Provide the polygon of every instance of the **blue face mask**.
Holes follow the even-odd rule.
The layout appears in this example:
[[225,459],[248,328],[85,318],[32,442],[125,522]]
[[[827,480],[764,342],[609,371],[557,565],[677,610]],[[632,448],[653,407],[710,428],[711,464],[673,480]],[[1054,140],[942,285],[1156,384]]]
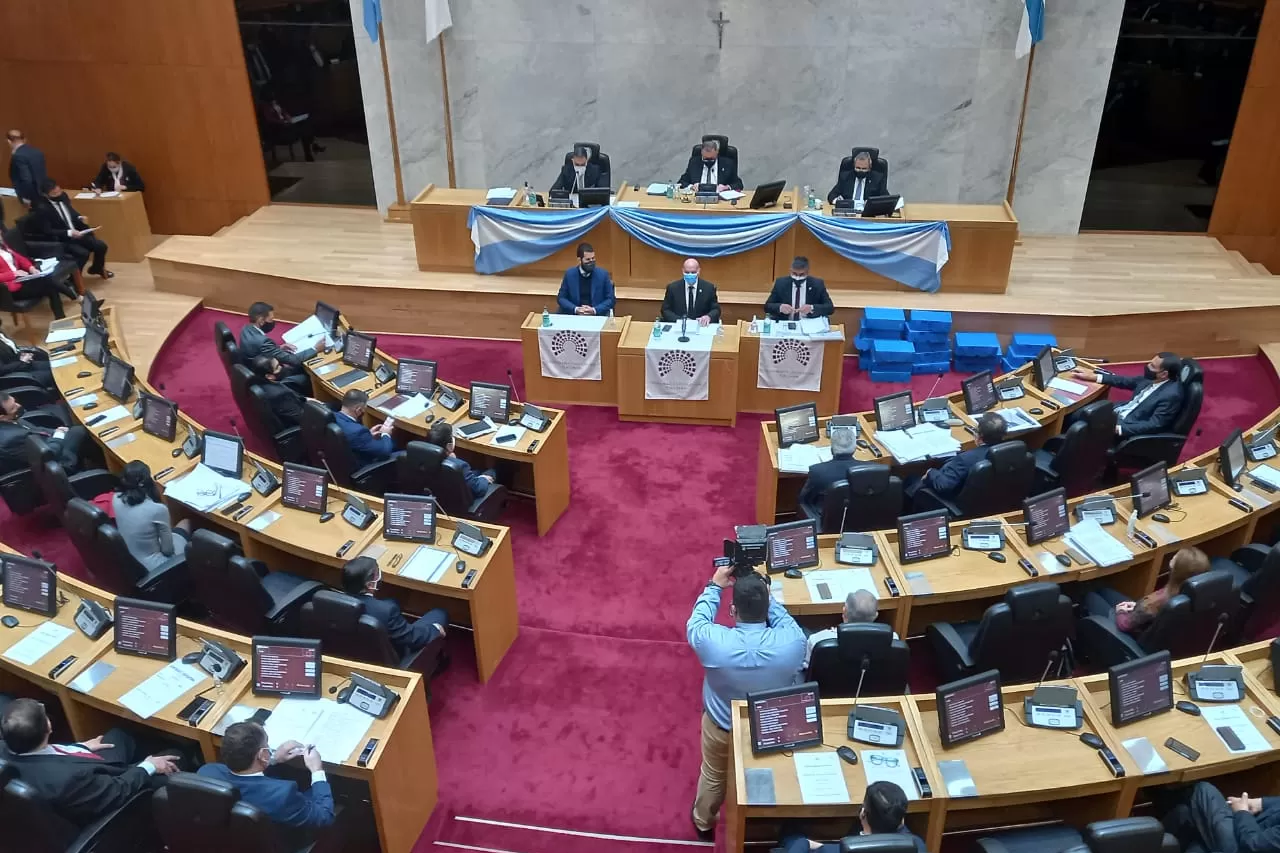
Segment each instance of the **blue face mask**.
[[691,285],[696,283],[698,279],[698,273],[683,273],[683,279],[686,285]]

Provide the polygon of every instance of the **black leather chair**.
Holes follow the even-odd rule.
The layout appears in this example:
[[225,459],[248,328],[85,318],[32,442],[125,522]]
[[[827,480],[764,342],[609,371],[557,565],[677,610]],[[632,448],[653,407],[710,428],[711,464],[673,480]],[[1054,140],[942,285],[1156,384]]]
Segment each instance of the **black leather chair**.
[[1119,630],[1112,618],[1088,615],[1078,625],[1078,647],[1083,655],[1097,669],[1103,669],[1159,651],[1168,650],[1174,659],[1203,654],[1221,624],[1223,632],[1214,647],[1220,648],[1226,644],[1226,633],[1236,617],[1240,606],[1239,594],[1228,571],[1211,570],[1184,581],[1179,594],[1172,597],[1144,630],[1133,637]]
[[1035,451],[1036,475],[1031,494],[1039,494],[1060,487],[1066,488],[1069,497],[1092,490],[1108,466],[1115,435],[1116,416],[1113,404],[1105,399],[1088,404],[1080,409],[1074,422],[1062,435],[1050,440],[1044,448]]
[[1174,423],[1168,432],[1131,437],[1120,441],[1112,450],[1109,462],[1109,472],[1112,477],[1118,476],[1119,472],[1140,470],[1158,462],[1165,462],[1169,467],[1176,464],[1187,439],[1194,428],[1204,400],[1203,369],[1195,359],[1189,358],[1183,360],[1178,379],[1183,395],[1182,406]]
[[148,790],[138,793],[123,805],[82,828],[61,817],[35,789],[18,778],[16,764],[0,759],[0,824],[6,828],[0,835],[0,853],[131,853],[153,849],[155,834],[151,826],[150,807],[152,792]]
[[68,501],[63,516],[64,527],[85,564],[98,582],[116,595],[128,595],[170,603],[179,603],[185,599],[189,590],[189,578],[184,555],[176,554],[159,567],[148,572],[130,554],[121,535],[110,518],[98,507],[78,497]]
[[72,475],[68,475],[47,443],[38,436],[32,435],[27,438],[27,456],[36,487],[42,496],[44,504],[50,507],[60,520],[68,501],[76,496],[90,501],[97,496],[114,490],[119,479],[105,468],[85,470]]
[[1003,442],[988,449],[987,457],[971,468],[960,492],[951,500],[945,499],[929,488],[921,488],[915,493],[913,511],[920,512],[941,508],[946,508],[953,519],[975,518],[1004,513],[1021,507],[1023,499],[1028,496],[1036,474],[1035,459],[1021,440]]
[[840,840],[840,853],[915,853],[916,849],[914,841],[911,837],[899,834],[884,834],[849,836]]
[[1012,830],[977,839],[977,849],[982,853],[1180,853],[1180,846],[1176,838],[1166,832],[1158,819],[1148,816],[1097,821],[1086,826],[1083,833],[1067,825],[1040,826]]
[[[738,162],[738,148],[729,144],[727,135],[717,134],[704,134],[701,138],[702,143],[713,140],[718,141],[720,155]],[[701,151],[701,144],[693,146],[691,150],[691,156],[699,156]]]
[[298,629],[303,636],[321,640],[326,654],[348,659],[401,669],[417,671],[432,675],[444,650],[445,637],[438,637],[421,649],[401,657],[396,651],[383,624],[365,612],[365,608],[360,599],[334,590],[321,590],[302,606],[299,614]]
[[1280,546],[1268,546],[1255,543],[1238,549],[1228,558],[1212,558],[1211,569],[1225,571],[1230,575],[1240,595],[1240,609],[1231,635],[1234,640],[1246,640],[1254,635],[1256,631],[1265,627],[1280,606]]
[[247,635],[280,633],[282,629],[290,627],[302,605],[324,587],[322,583],[285,572],[270,572],[262,562],[246,559],[238,543],[210,530],[200,529],[193,533],[187,556],[187,565],[195,598],[206,607],[214,620],[229,629]]
[[[814,520],[818,521],[819,533],[824,534],[838,533],[843,530],[848,517],[849,489],[847,480],[838,480],[828,486],[822,495],[822,505],[820,514]],[[813,518],[812,508],[807,505],[802,505],[800,509],[806,517]]]
[[927,627],[927,635],[934,649],[941,679],[949,681],[992,669],[1000,670],[1002,684],[1039,680],[1052,652],[1060,652],[1074,636],[1073,604],[1054,582],[1033,582],[1007,590],[1003,601],[988,607],[980,621],[961,623],[937,622]]
[[24,516],[33,513],[43,505],[43,496],[36,483],[34,472],[29,468],[23,468],[0,475],[0,495],[9,511],[15,515]]
[[889,173],[889,165],[886,159],[880,157],[879,148],[866,146],[854,146],[849,156],[843,158],[838,171],[837,184],[843,181],[849,173],[853,171],[853,160],[859,152],[866,151],[872,159],[872,170],[880,173],[886,178],[886,186]]
[[300,438],[307,460],[313,467],[323,467],[326,427],[335,420],[333,411],[320,402],[308,399],[303,403],[303,411],[299,424]]
[[224,322],[218,320],[214,325],[214,340],[217,353],[225,371],[230,379],[232,365],[241,363],[241,359],[237,339]]
[[809,678],[819,683],[821,696],[831,697],[850,697],[855,695],[865,660],[866,673],[862,680],[861,696],[898,695],[905,691],[908,682],[910,655],[908,643],[894,637],[892,627],[881,623],[846,623],[838,626],[836,638],[824,640],[815,645],[810,659]]
[[261,388],[262,380],[241,363],[231,366],[229,377],[233,396],[244,418],[246,425],[264,444],[270,443],[275,450],[277,459],[290,462],[306,462],[306,456],[299,426],[287,426],[282,423],[271,408]]
[[156,829],[167,850],[184,853],[226,853],[233,850],[237,853],[306,853],[317,846],[301,831],[278,827],[258,808],[240,799],[239,791],[229,783],[188,773],[176,773],[169,777],[167,784],[154,795],[151,809]]
[[352,450],[344,433],[336,421],[331,421],[325,426],[322,449],[323,459],[336,482],[340,485],[370,494],[382,495],[385,491],[395,491],[397,457],[361,466]]
[[443,449],[428,442],[413,441],[408,443],[404,454],[398,459],[396,477],[399,489],[406,493],[435,496],[442,510],[449,515],[485,522],[496,522],[500,517],[508,499],[509,493],[506,486],[494,483],[483,497],[475,498],[465,480],[459,461],[449,457]]
[[844,526],[845,531],[862,532],[894,527],[898,517],[902,515],[903,499],[903,484],[901,479],[891,473],[890,466],[876,463],[854,463],[848,470],[846,476],[848,487],[848,510]]
[[[601,151],[599,143],[591,142],[574,142],[572,148],[585,147],[591,152],[588,160],[589,164],[595,165],[600,169],[602,182],[606,186],[611,186],[611,167],[609,155]],[[565,155],[564,164],[568,166],[571,162],[572,150]]]

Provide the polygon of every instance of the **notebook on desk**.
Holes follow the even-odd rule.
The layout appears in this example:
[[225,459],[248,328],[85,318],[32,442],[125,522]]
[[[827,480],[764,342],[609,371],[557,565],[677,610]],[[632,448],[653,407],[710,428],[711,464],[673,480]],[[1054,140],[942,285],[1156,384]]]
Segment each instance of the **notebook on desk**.
[[457,433],[466,439],[471,440],[487,434],[496,431],[497,427],[491,421],[487,419],[479,421],[456,428]]
[[369,372],[359,369],[352,369],[338,376],[331,380],[332,384],[338,387],[344,387],[369,376]]

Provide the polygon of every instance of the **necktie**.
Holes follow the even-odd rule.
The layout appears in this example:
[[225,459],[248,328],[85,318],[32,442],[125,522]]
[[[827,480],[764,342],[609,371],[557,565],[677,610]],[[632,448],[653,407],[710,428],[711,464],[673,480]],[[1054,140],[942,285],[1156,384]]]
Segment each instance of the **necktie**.
[[856,181],[855,196],[855,201],[864,201],[865,185],[865,178],[858,178]]
[[74,230],[74,226],[72,223],[70,215],[64,202],[57,202],[56,205],[62,217],[66,223],[69,229]]
[[696,284],[687,285],[686,304],[686,315],[692,315],[696,296]]
[[712,183],[712,166],[704,165],[704,175],[702,183]]
[[798,310],[802,303],[801,296],[801,283],[795,282],[793,285],[793,305],[792,307]]

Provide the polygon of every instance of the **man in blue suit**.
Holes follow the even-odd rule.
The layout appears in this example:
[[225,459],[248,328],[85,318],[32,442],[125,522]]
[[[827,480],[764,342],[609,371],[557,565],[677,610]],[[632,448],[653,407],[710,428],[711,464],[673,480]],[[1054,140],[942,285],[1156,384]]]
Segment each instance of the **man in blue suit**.
[[18,129],[10,129],[7,134],[7,140],[11,150],[9,173],[11,183],[21,201],[28,206],[34,205],[40,198],[40,187],[47,178],[45,157],[41,151],[27,144],[24,132]]
[[[293,828],[315,828],[331,825],[334,820],[334,801],[319,752],[313,747],[308,748],[295,741],[288,741],[272,752],[265,729],[256,722],[241,722],[229,726],[225,732],[220,750],[221,763],[206,764],[197,771],[199,775],[232,784],[239,792],[242,800],[260,809],[275,823]],[[311,776],[311,784],[307,791],[301,791],[296,782],[265,775],[269,767],[300,757]]]
[[381,579],[381,572],[377,561],[370,557],[361,556],[350,561],[343,567],[343,588],[347,594],[359,599],[365,608],[365,612],[383,624],[398,655],[402,658],[421,649],[437,637],[445,634],[445,627],[448,623],[448,616],[445,610],[437,608],[427,612],[411,624],[404,617],[397,603],[391,599],[379,599],[374,596]]
[[613,282],[607,271],[596,266],[596,254],[590,243],[582,242],[577,247],[578,266],[567,270],[563,276],[557,299],[560,314],[604,315],[613,309],[616,301]]
[[370,428],[364,425],[362,419],[368,403],[368,393],[360,390],[352,389],[344,394],[340,408],[334,419],[342,431],[359,467],[390,459],[397,452],[391,437],[393,429],[392,419],[389,415],[383,423]]
[[978,419],[977,447],[960,453],[948,460],[942,467],[930,470],[908,488],[908,496],[912,498],[919,489],[927,487],[944,500],[952,500],[963,488],[970,470],[979,462],[987,457],[988,448],[1004,441],[1008,427],[1003,417],[994,412],[988,412]]

